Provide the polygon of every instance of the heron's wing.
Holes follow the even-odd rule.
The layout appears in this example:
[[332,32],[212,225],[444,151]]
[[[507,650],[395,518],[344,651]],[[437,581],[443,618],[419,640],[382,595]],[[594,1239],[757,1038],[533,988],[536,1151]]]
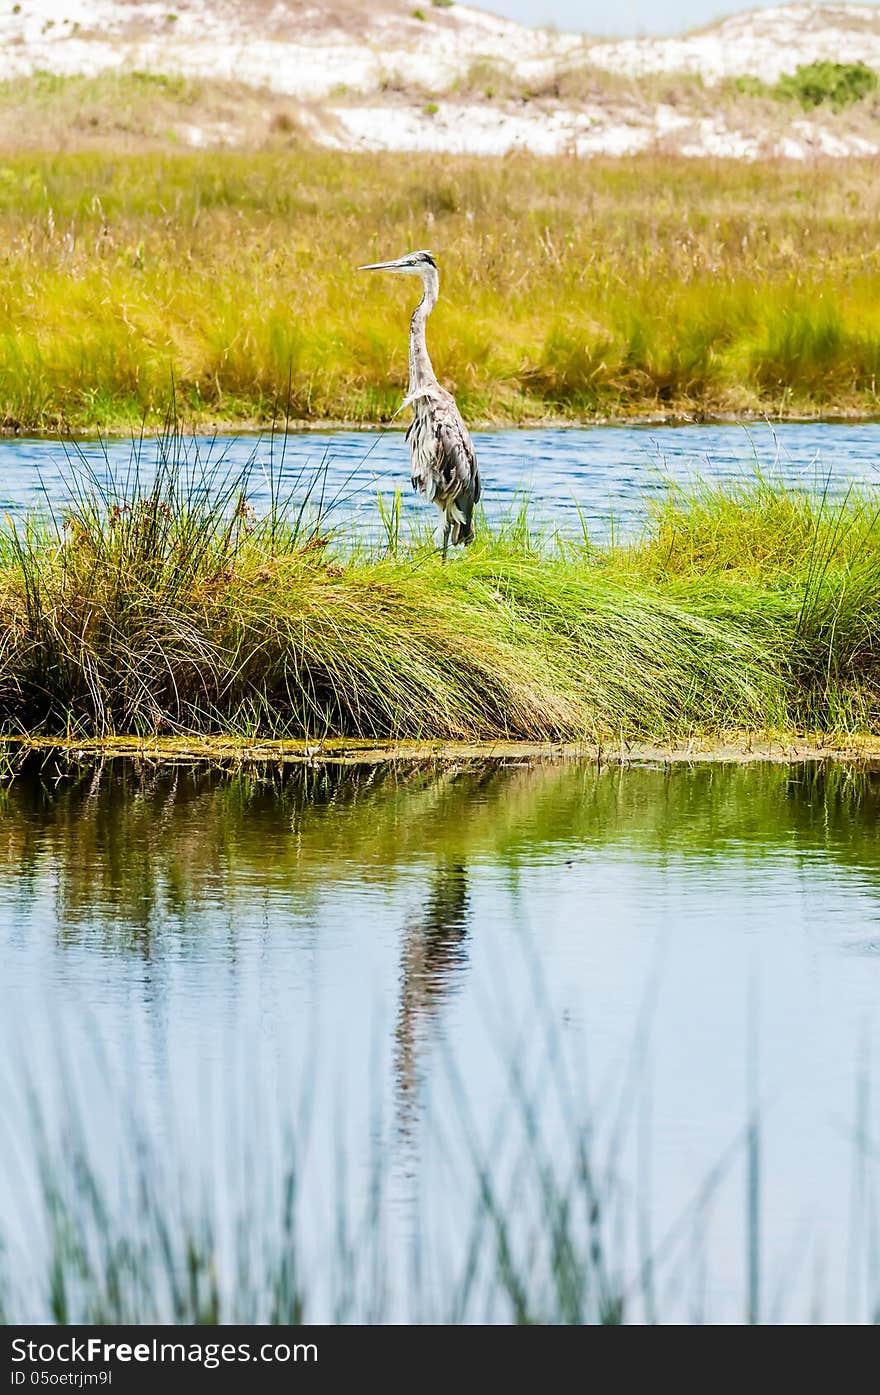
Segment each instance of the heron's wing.
[[438,421],[436,429],[438,464],[444,493],[455,496],[463,493],[476,503],[480,496],[480,482],[474,449],[469,435],[460,420],[456,420],[456,416],[443,417]]

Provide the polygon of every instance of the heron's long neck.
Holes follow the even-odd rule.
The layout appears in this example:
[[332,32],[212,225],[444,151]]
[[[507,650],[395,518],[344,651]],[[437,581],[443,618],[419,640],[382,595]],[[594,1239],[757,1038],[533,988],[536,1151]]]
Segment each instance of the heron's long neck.
[[409,394],[416,392],[425,386],[436,381],[436,376],[433,369],[426,345],[425,328],[427,319],[436,304],[439,288],[437,274],[426,280],[423,295],[412,316],[411,322],[409,346]]

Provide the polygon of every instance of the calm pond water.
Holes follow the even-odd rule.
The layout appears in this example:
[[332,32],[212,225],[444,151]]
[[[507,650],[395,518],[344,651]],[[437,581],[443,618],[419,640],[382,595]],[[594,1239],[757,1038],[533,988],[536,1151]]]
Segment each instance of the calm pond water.
[[[64,771],[53,762],[20,774],[3,788],[0,857],[1,1084],[0,1221],[23,1285],[41,1255],[26,1080],[52,1133],[75,1099],[83,1132],[111,1187],[130,1156],[131,1118],[139,1119],[182,1187],[206,1187],[230,1222],[270,1186],[285,1134],[307,1132],[299,1183],[314,1273],[337,1235],[340,1204],[362,1213],[378,1156],[385,1195],[392,1314],[443,1309],[444,1272],[459,1270],[476,1203],[471,1146],[487,1157],[521,1225],[543,1224],[534,1195],[515,1186],[526,1096],[548,1157],[564,1166],[573,1116],[593,1122],[595,1157],[620,1181],[621,1221],[611,1229],[621,1270],[630,1273],[640,1253],[657,1251],[662,1313],[741,1319],[746,1263],[744,1126],[757,1102],[760,1120],[760,1250],[764,1317],[858,1316],[876,1299],[873,1206],[880,981],[880,774],[822,767],[714,766],[604,770],[581,763],[238,773],[124,764]],[[410,1253],[418,1235],[435,1258],[414,1300]]]
[[[756,465],[772,477],[803,488],[877,484],[880,477],[880,424],[784,424],[777,426],[602,427],[476,433],[475,442],[484,482],[484,503],[490,518],[504,517],[527,495],[539,516],[579,533],[582,519],[596,537],[607,536],[610,527],[631,532],[644,520],[646,500],[676,483],[702,478],[729,482],[753,475]],[[292,491],[300,500],[307,491],[339,520],[355,518],[367,529],[377,524],[376,496],[401,490],[405,517],[425,520],[424,505],[410,496],[407,449],[401,431],[291,434],[287,439],[249,436],[198,438],[185,444],[192,469],[242,470],[250,464],[252,497],[258,506],[269,504],[268,477],[282,478],[281,494]],[[13,513],[47,498],[54,507],[68,497],[71,481],[85,462],[98,478],[125,478],[131,470],[132,444],[128,441],[79,444],[75,449],[53,440],[0,440],[0,509]],[[155,464],[157,444],[147,440],[140,448],[140,473],[147,480]]]

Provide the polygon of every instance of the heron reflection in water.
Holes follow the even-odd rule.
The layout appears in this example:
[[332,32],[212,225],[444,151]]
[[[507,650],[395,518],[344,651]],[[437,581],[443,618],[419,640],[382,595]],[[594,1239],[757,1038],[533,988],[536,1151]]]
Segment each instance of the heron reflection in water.
[[405,925],[402,951],[400,1000],[395,1037],[395,1075],[399,1105],[399,1126],[402,1133],[409,1133],[422,1079],[421,1055],[446,1001],[457,988],[468,961],[467,944],[471,911],[467,869],[463,865],[442,863],[433,872],[427,897],[423,906]]

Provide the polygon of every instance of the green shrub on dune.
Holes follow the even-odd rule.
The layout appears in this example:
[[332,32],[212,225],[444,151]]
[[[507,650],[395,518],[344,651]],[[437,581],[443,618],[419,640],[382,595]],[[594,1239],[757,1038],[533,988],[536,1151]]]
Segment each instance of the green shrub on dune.
[[778,81],[774,94],[783,99],[796,99],[806,110],[826,103],[837,111],[864,98],[878,89],[878,77],[875,71],[863,63],[838,63],[827,60],[799,66],[792,74],[785,74]]

